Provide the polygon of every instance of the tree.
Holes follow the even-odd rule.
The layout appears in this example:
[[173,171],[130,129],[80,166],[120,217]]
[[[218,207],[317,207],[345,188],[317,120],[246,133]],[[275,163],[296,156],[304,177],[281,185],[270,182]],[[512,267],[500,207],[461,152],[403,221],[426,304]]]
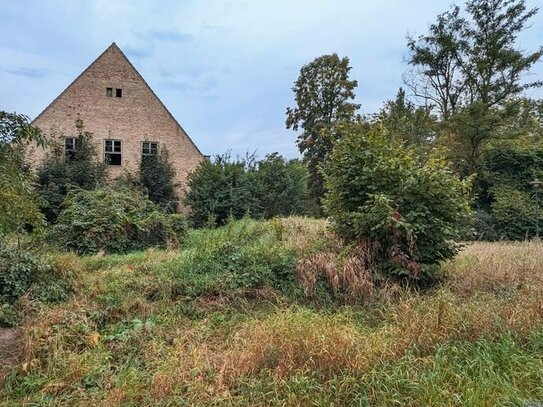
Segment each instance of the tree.
[[37,200],[32,187],[32,177],[23,169],[23,161],[24,145],[33,142],[42,147],[46,146],[46,140],[39,130],[29,124],[29,120],[25,115],[0,111],[0,235],[11,232],[21,233],[26,225],[40,226],[43,220],[37,205]]
[[77,188],[88,190],[93,190],[105,182],[107,174],[107,166],[98,157],[97,150],[92,140],[92,134],[84,130],[82,119],[76,119],[77,134],[73,151],[65,151],[64,136],[52,141],[52,147],[38,171],[38,182],[37,189],[44,202],[42,210],[49,222],[55,222],[62,208],[62,204],[70,189]]
[[254,157],[249,156],[245,159],[232,160],[229,153],[215,157],[213,162],[205,160],[189,175],[187,184],[188,190],[185,196],[185,204],[191,208],[187,218],[193,227],[202,227],[208,225],[224,225],[230,216],[238,220],[248,214],[252,215],[259,214],[261,210],[255,191],[256,187],[249,174],[255,169]]
[[393,277],[408,278],[420,281],[430,281],[436,279],[439,263],[455,255],[459,247],[453,242],[460,237],[460,227],[470,215],[467,189],[469,184],[453,175],[442,157],[436,156],[423,161],[414,150],[407,149],[402,144],[390,141],[380,129],[374,127],[368,131],[360,126],[349,125],[344,131],[344,136],[335,147],[326,174],[327,194],[325,200],[325,212],[330,217],[334,229],[347,242],[357,246],[363,268],[385,278]]
[[527,9],[524,0],[469,0],[463,10],[456,6],[438,17],[437,22],[430,26],[429,35],[408,39],[408,46],[411,53],[409,61],[413,68],[412,75],[406,80],[416,96],[421,97],[425,103],[438,111],[443,121],[444,144],[452,145],[452,155],[459,173],[465,176],[478,172],[481,155],[488,141],[504,134],[501,130],[511,123],[516,123],[523,92],[543,85],[542,80],[528,81],[526,76],[543,55],[543,47],[531,53],[519,49],[516,43],[518,34],[525,28],[538,9]]
[[422,106],[417,106],[408,100],[404,91],[401,87],[397,94],[396,99],[387,101],[381,111],[373,117],[374,123],[383,126],[391,138],[397,140],[404,142],[407,146],[423,150],[426,149],[435,138],[436,130],[436,122],[429,108]]
[[307,184],[308,174],[306,166],[297,160],[285,160],[282,156],[277,153],[272,153],[267,155],[264,159],[258,162],[257,169],[254,173],[254,181],[258,188],[256,193],[259,201],[259,206],[262,210],[261,215],[267,219],[277,216],[282,216],[299,215],[306,212],[307,189]]
[[437,22],[431,25],[427,35],[416,38],[408,37],[408,47],[410,54],[408,62],[413,68],[409,76],[405,78],[406,83],[416,97],[423,99],[425,105],[437,109],[443,119],[447,120],[461,102],[466,85],[459,66],[458,57],[464,44],[460,37],[460,33],[463,29],[464,23],[460,16],[460,9],[457,5],[437,17]]
[[157,204],[160,208],[166,212],[172,213],[176,211],[178,204],[178,198],[176,189],[179,185],[175,183],[175,172],[168,158],[168,154],[166,150],[162,150],[158,155],[147,155],[143,156],[140,166],[140,183],[146,190],[150,200]]
[[426,102],[434,105],[446,121],[460,107],[479,102],[487,109],[501,106],[503,102],[520,95],[525,90],[542,86],[542,81],[524,81],[525,76],[543,55],[543,47],[530,53],[517,49],[516,42],[518,34],[523,31],[531,18],[538,12],[537,7],[527,11],[524,0],[471,0],[466,3],[464,15],[457,6],[438,16],[436,23],[431,25],[428,36],[408,37],[408,47],[411,54],[408,61],[414,68],[411,77],[407,80],[416,96],[424,98]]
[[324,194],[324,185],[321,172],[321,168],[329,158],[335,143],[340,137],[338,123],[353,122],[357,117],[356,113],[360,106],[352,102],[355,97],[354,90],[357,86],[357,81],[348,79],[351,70],[348,57],[340,58],[335,53],[330,55],[323,55],[301,68],[299,77],[295,83],[293,90],[295,94],[296,108],[287,108],[286,128],[298,131],[301,127],[302,131],[298,138],[297,144],[308,166],[310,175],[310,192],[313,199],[319,203]]

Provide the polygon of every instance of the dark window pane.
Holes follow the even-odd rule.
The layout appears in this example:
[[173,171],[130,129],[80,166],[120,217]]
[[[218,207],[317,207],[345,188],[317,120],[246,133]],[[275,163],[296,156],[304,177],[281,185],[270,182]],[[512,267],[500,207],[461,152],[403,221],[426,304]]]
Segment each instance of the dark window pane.
[[106,153],[106,163],[109,165],[121,165],[121,154],[110,153]]
[[118,98],[122,97],[122,89],[116,89],[116,97],[120,97]]
[[73,138],[66,138],[65,141],[65,150],[68,151],[74,151],[75,149],[75,139]]
[[113,89],[108,87],[107,89],[106,87],[106,96],[108,97],[112,97],[113,91]]

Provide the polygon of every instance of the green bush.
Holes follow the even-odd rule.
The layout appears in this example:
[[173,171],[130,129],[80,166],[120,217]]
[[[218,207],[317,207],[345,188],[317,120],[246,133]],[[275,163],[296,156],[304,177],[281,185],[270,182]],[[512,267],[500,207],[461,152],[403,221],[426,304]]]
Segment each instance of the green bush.
[[192,226],[198,227],[218,225],[224,225],[230,217],[238,219],[248,215],[254,218],[271,218],[275,216],[285,216],[305,213],[307,201],[307,182],[308,174],[306,166],[295,160],[287,160],[275,153],[266,156],[262,161],[255,161],[253,157],[249,156],[245,159],[232,160],[228,154],[217,156],[213,162],[205,161],[189,176],[188,184],[189,190],[185,198],[185,204],[190,207],[189,220]]
[[202,227],[208,225],[224,225],[229,217],[240,219],[248,213],[252,214],[260,212],[254,192],[256,186],[252,183],[248,172],[254,169],[250,160],[231,160],[229,154],[216,157],[214,163],[206,160],[188,177],[188,190],[184,203],[190,207],[188,219],[193,227]]
[[6,245],[0,245],[0,303],[6,303],[11,304],[21,297],[30,287],[35,279],[42,265],[37,257],[28,252],[11,248]]
[[391,142],[377,129],[366,131],[357,126],[350,126],[334,149],[331,162],[326,172],[326,183],[328,191],[325,201],[325,208],[333,223],[336,232],[348,242],[355,244],[364,252],[363,260],[367,268],[387,277],[413,277],[423,280],[435,279],[439,263],[457,254],[457,246],[454,241],[459,235],[461,226],[469,215],[469,202],[467,196],[467,184],[461,181],[450,172],[444,160],[437,158],[431,158],[422,163],[415,153],[401,145]]
[[518,190],[512,187],[502,186],[494,190],[491,208],[497,234],[499,239],[518,240],[522,240],[531,237],[535,234],[535,205],[533,200],[528,192]]
[[[534,235],[535,217],[535,207],[533,197],[533,188],[530,183],[535,177],[543,178],[543,147],[539,141],[531,138],[514,140],[500,140],[489,145],[485,150],[482,156],[481,173],[477,180],[480,192],[478,199],[480,208],[488,214],[486,217],[487,223],[477,226],[485,228],[485,233],[479,233],[480,237],[486,240],[504,239],[513,240],[521,240]],[[493,229],[494,233],[489,233]]]
[[47,303],[57,303],[67,300],[73,289],[73,271],[69,266],[57,264],[43,257],[27,251],[15,248],[2,244],[0,248],[0,326],[14,326],[20,321],[21,317],[14,305],[22,295],[28,294],[31,298]]
[[306,165],[297,160],[287,160],[278,154],[274,153],[268,155],[262,160],[258,162],[256,170],[253,175],[253,181],[256,186],[256,194],[259,202],[260,214],[263,218],[268,219],[278,216],[287,216],[304,214],[306,211],[306,206],[308,198],[308,180],[309,174]]
[[151,155],[143,156],[140,166],[140,172],[139,176],[141,185],[146,189],[150,200],[157,204],[160,208],[166,212],[175,212],[178,205],[178,197],[176,191],[175,176],[175,172],[171,164],[168,159],[167,151],[163,150],[157,155]]
[[182,237],[184,227],[177,216],[172,218],[160,211],[156,205],[139,192],[121,188],[116,189],[104,187],[91,191],[83,190],[73,191],[68,195],[63,205],[64,209],[60,214],[51,234],[52,240],[59,244],[62,248],[80,253],[96,253],[102,251],[106,253],[123,253],[155,246],[163,247],[170,241],[177,243]]

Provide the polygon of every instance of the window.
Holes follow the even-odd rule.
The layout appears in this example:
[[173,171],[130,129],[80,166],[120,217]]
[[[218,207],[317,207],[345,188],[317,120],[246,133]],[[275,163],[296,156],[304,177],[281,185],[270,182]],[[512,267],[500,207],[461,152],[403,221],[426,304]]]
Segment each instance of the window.
[[64,150],[66,162],[75,159],[75,154],[80,145],[80,139],[78,138],[65,138],[64,141]]
[[142,145],[142,156],[156,156],[158,153],[158,143],[156,142],[143,142]]
[[109,87],[107,88],[106,89],[106,96],[108,97],[112,97],[113,95],[113,89]]
[[105,155],[105,162],[109,165],[121,166],[122,158],[121,140],[105,140],[105,149],[104,147]]
[[117,88],[116,91],[116,97],[120,98],[121,96],[122,98],[122,89]]

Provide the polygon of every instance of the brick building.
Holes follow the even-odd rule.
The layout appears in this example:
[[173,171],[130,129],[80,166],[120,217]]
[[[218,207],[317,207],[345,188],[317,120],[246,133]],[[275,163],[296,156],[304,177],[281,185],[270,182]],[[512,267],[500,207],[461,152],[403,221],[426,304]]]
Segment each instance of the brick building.
[[[108,165],[110,175],[113,179],[125,170],[136,172],[144,154],[156,154],[162,149],[167,149],[170,160],[176,172],[176,181],[182,186],[186,184],[187,175],[205,158],[188,135],[156,95],[117,45],[113,43],[56,98],[32,123],[50,137],[59,138],[67,151],[76,148],[75,136],[77,132],[75,121],[79,116],[83,121],[85,131],[91,132],[99,153]],[[44,158],[46,153],[43,149],[33,147],[28,150],[28,160],[35,167]],[[179,191],[182,196],[183,187]]]

